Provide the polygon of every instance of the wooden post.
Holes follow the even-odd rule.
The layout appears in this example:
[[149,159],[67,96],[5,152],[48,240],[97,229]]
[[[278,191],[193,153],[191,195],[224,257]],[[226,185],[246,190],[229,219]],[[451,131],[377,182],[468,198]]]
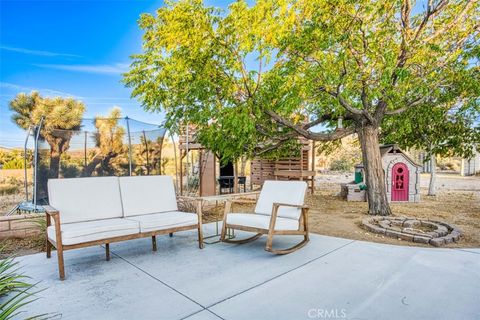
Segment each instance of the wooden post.
[[[206,155],[204,155],[204,151],[203,150],[199,150],[198,153],[198,172],[199,178],[198,182],[199,186],[199,191],[198,195],[201,196],[203,196],[203,185],[202,187],[203,176],[202,159],[204,157],[206,157]],[[193,163],[193,158],[192,161]]]
[[238,163],[236,159],[234,162],[234,193],[239,193],[238,186]]
[[202,249],[204,248],[203,240],[202,223],[202,202],[201,200],[197,200],[197,206],[198,224],[198,229],[197,227],[198,232],[198,236],[199,248]]
[[183,195],[183,173],[182,156],[182,152],[180,149],[180,159],[179,163],[180,167],[180,178],[179,176],[180,184],[180,195]]
[[60,217],[58,213],[54,218],[55,227],[56,241],[57,254],[58,262],[59,276],[61,280],[65,279],[64,261],[63,252],[63,247],[61,233],[61,228]]
[[[315,142],[316,141],[312,140],[312,144],[311,153],[312,151],[311,157],[311,161],[312,161],[311,165],[311,169],[314,173],[315,171]],[[312,176],[311,187],[311,191],[312,195],[314,193],[315,185],[315,175]]]
[[[49,233],[45,232],[46,238],[46,254],[47,258],[51,258],[51,250],[52,246],[48,238],[48,234]],[[51,224],[51,218],[49,214],[47,213],[45,214],[46,218],[46,223],[47,229]]]

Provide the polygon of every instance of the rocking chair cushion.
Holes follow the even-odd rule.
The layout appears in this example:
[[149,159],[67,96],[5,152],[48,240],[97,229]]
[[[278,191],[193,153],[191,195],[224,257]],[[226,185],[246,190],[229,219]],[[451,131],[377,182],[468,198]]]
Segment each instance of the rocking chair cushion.
[[[258,214],[232,213],[228,213],[226,220],[227,224],[232,225],[236,225],[256,228],[268,230],[269,228],[271,217],[270,215]],[[275,225],[275,230],[279,231],[282,230],[290,230],[290,231],[299,229],[299,221],[297,220],[287,218],[277,217]]]
[[[271,215],[272,209],[274,203],[282,203],[294,205],[303,205],[307,188],[307,183],[303,181],[265,181],[262,189],[255,209],[255,213],[267,215]],[[298,220],[301,213],[301,209],[283,206],[279,207],[277,216],[284,218],[294,219]]]

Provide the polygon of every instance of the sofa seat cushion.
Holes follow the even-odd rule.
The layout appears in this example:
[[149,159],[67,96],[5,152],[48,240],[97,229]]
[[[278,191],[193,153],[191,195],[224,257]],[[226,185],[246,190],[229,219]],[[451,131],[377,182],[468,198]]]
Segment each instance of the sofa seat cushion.
[[[129,235],[139,233],[139,226],[138,222],[121,218],[116,218],[112,219],[106,219],[94,221],[61,224],[62,243],[65,245],[70,245],[88,242],[98,240],[108,239],[113,237]],[[56,241],[55,230],[55,226],[48,226],[47,231],[48,237],[54,241]]]
[[[269,228],[271,217],[270,215],[255,214],[241,213],[229,213],[227,216],[227,224],[244,226],[251,227],[268,230]],[[278,231],[283,230],[287,230],[291,231],[294,230],[298,230],[299,226],[298,220],[291,219],[287,218],[277,217],[275,225],[275,230]]]
[[143,215],[128,217],[127,219],[137,222],[140,226],[140,230],[142,233],[168,229],[178,227],[193,225],[198,225],[198,218],[197,214],[178,211],[168,211],[170,212],[152,213],[154,214]]

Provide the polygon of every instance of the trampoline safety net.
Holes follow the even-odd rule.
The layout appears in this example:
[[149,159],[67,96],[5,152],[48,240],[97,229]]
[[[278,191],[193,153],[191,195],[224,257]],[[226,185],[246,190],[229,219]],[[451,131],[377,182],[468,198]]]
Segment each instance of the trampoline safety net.
[[84,119],[77,130],[64,130],[44,128],[38,141],[37,178],[37,204],[48,203],[47,181],[51,178],[73,178],[82,177],[105,176],[152,175],[162,174],[162,147],[166,129],[160,126],[137,121],[127,117],[125,118],[106,118]]

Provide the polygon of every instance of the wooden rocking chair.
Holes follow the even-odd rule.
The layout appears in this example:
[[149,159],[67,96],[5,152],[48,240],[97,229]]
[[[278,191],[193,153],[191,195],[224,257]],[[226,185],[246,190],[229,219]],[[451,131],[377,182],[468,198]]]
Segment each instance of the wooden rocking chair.
[[[222,242],[241,244],[253,241],[259,238],[264,234],[268,235],[265,250],[277,254],[287,254],[297,250],[306,245],[309,240],[308,227],[308,207],[304,205],[305,198],[307,187],[307,183],[302,181],[265,181],[263,187],[256,205],[254,213],[232,213],[232,203],[256,203],[253,201],[236,199],[227,201],[225,208],[221,238]],[[304,239],[299,243],[289,248],[283,249],[272,249],[273,235],[303,235]],[[257,233],[253,236],[245,239],[237,240],[233,240],[226,237],[227,229],[239,230]]]

